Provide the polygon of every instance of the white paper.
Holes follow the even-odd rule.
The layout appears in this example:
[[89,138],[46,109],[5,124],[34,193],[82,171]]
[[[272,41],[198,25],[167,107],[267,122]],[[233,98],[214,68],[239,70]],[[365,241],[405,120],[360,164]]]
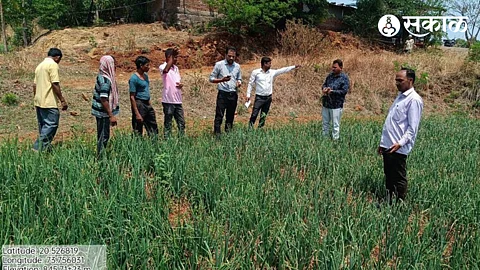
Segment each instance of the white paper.
[[245,104],[245,107],[248,109],[251,103],[250,99],[249,102],[248,100]]

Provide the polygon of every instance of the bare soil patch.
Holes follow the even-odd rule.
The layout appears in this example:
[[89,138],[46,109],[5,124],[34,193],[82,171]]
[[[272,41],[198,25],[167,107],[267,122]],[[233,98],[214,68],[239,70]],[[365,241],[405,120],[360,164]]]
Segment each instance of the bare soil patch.
[[[40,38],[32,47],[0,57],[0,97],[7,93],[15,93],[19,98],[19,106],[0,105],[0,137],[18,137],[31,141],[36,137],[37,127],[32,99],[33,76],[36,65],[41,62],[49,47],[58,47],[65,53],[60,65],[61,85],[70,106],[69,112],[62,113],[58,139],[95,130],[95,122],[90,113],[92,91],[100,57],[105,54],[112,54],[117,60],[117,80],[121,91],[119,129],[130,129],[131,115],[128,97],[128,80],[135,69],[134,60],[138,55],[145,55],[153,61],[150,73],[152,98],[159,124],[163,121],[161,98],[162,83],[157,67],[164,62],[164,49],[175,46],[180,48],[179,65],[182,77],[185,114],[189,135],[212,130],[217,88],[207,80],[215,62],[222,59],[226,45],[235,45],[239,50],[239,61],[242,66],[244,85],[241,90],[236,122],[248,122],[250,110],[242,109],[249,77],[253,69],[260,67],[259,58],[265,54],[273,58],[272,68],[301,64],[303,68],[278,77],[275,82],[273,102],[267,125],[271,127],[292,121],[319,121],[321,108],[320,89],[334,59],[341,58],[344,62],[344,71],[350,76],[351,86],[345,106],[345,118],[383,117],[397,93],[394,82],[395,64],[407,63],[417,68],[417,72],[426,72],[429,81],[417,88],[425,101],[425,113],[449,113],[455,110],[468,110],[468,104],[462,101],[459,87],[468,87],[469,82],[463,74],[465,53],[452,50],[420,50],[410,55],[400,55],[369,46],[352,36],[328,31],[318,32],[322,41],[318,45],[321,52],[304,55],[283,54],[276,47],[276,37],[252,38],[248,39],[222,32],[199,35],[193,35],[187,31],[166,30],[161,23],[148,24],[131,24],[100,27],[58,30]],[[470,70],[468,78],[474,78],[478,72]]]

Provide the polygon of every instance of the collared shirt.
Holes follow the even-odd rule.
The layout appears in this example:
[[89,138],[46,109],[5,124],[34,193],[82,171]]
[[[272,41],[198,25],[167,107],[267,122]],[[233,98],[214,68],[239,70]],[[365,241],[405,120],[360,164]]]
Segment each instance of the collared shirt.
[[[104,118],[109,117],[107,112],[104,108],[101,102],[101,98],[105,98],[109,99],[111,92],[111,84],[110,80],[106,78],[99,74],[96,81],[95,87],[93,91],[92,108],[91,112],[93,116],[100,118]],[[113,115],[117,115],[119,112],[119,106],[117,106],[112,112]]]
[[145,79],[146,80],[142,80],[135,72],[131,77],[129,81],[129,92],[131,93],[135,93],[135,98],[138,99],[146,101],[150,100],[149,80],[147,72],[143,74]]
[[273,84],[274,80],[277,76],[295,69],[295,66],[285,67],[277,70],[273,69],[270,69],[266,72],[261,69],[256,69],[252,71],[249,82],[247,90],[247,97],[250,97],[253,85],[255,84],[255,89],[256,95],[261,96],[268,96],[272,94],[273,90]]
[[208,80],[211,82],[216,79],[221,79],[229,75],[232,76],[230,80],[226,82],[222,82],[217,84],[217,89],[222,91],[229,92],[236,92],[236,85],[237,81],[242,81],[241,69],[239,64],[235,62],[231,65],[228,64],[227,60],[221,60],[215,64],[214,68]]
[[180,83],[181,79],[179,69],[176,65],[172,65],[167,74],[163,72],[167,65],[165,61],[163,64],[159,66],[159,70],[161,74],[163,82],[162,103],[175,104],[182,104],[182,94],[181,89],[176,86],[176,83]]
[[60,102],[58,98],[53,91],[52,83],[60,82],[59,77],[59,66],[53,59],[48,57],[43,60],[36,68],[35,73],[35,77],[34,82],[36,86],[36,91],[34,99],[34,105],[41,108],[58,108]]
[[323,85],[322,84],[322,89],[329,86],[332,90],[330,94],[322,96],[322,102],[323,106],[330,109],[334,109],[343,108],[344,103],[345,101],[345,97],[348,92],[349,88],[349,79],[347,75],[343,72],[336,76],[333,72],[327,76]]
[[380,146],[386,148],[390,148],[396,143],[400,144],[401,148],[396,152],[401,154],[408,155],[412,149],[414,145],[421,118],[423,107],[423,103],[422,99],[415,90],[412,88],[402,93],[399,94],[390,108],[383,128]]

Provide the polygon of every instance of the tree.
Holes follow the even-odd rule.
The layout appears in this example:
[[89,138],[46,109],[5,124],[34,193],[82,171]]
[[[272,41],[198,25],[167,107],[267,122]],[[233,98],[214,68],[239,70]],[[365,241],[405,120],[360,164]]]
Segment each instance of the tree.
[[1,28],[1,32],[3,43],[5,53],[6,52],[8,52],[8,46],[6,36],[5,23],[4,18],[3,5],[2,0],[0,0],[0,12]]
[[345,18],[345,22],[355,34],[364,37],[372,37],[372,33],[377,33],[377,25],[379,20],[383,15],[391,13],[389,12],[387,13],[388,7],[384,0],[358,0],[356,4],[357,8],[354,14]]
[[[357,9],[353,15],[346,18],[346,22],[355,34],[368,38],[375,37],[378,32],[377,26],[380,18],[385,15],[388,14],[394,15],[399,18],[403,16],[441,16],[446,10],[443,1],[439,0],[357,0]],[[434,42],[440,40],[445,33],[439,31],[427,36],[426,43]],[[406,39],[407,34],[403,33],[401,36]],[[402,26],[402,31],[406,31]]]
[[39,20],[39,24],[44,27],[50,29],[54,29],[61,28],[67,26],[77,26],[84,25],[88,16],[87,4],[82,0],[71,0],[67,1],[63,0],[33,0],[33,5],[37,13]]
[[477,0],[450,0],[448,6],[453,16],[454,15],[459,15],[468,17],[468,24],[467,31],[465,31],[465,38],[470,46],[472,44],[477,40],[480,30],[480,5]]
[[[259,0],[255,1],[247,0],[203,0],[209,5],[214,8],[218,9],[218,12],[224,14],[224,17],[220,18],[217,24],[227,29],[228,31],[237,33],[243,30],[254,32],[260,32],[266,28],[275,28],[280,21],[290,18],[305,18],[314,21],[315,19],[326,15],[326,0],[310,0],[306,1],[294,0]],[[311,7],[312,12],[307,13],[302,11],[304,3]]]
[[32,7],[31,0],[3,0],[3,5],[5,21],[9,25],[11,26],[14,31],[14,36],[12,41],[12,45],[17,46],[21,45],[26,46],[30,43],[31,37],[31,23],[34,18],[34,13]]

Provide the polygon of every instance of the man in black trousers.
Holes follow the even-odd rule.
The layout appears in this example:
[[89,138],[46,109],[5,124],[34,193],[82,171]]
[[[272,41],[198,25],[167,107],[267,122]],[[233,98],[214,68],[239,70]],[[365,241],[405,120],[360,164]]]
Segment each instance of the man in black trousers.
[[238,98],[238,89],[242,83],[242,78],[240,65],[234,61],[238,53],[234,47],[228,47],[226,50],[225,60],[222,60],[216,63],[212,72],[209,78],[209,81],[217,84],[218,93],[216,103],[216,110],[214,124],[214,132],[217,137],[219,137],[221,133],[221,126],[226,110],[226,118],[225,131],[227,132],[232,129]]
[[247,90],[246,101],[249,102],[252,89],[254,86],[256,94],[253,109],[248,126],[252,129],[258,116],[260,113],[260,119],[258,127],[261,128],[265,125],[266,118],[269,111],[272,100],[273,84],[276,77],[280,75],[301,67],[300,65],[296,65],[285,67],[278,69],[271,69],[272,60],[268,57],[262,57],[261,62],[261,68],[253,70],[249,80],[249,82]]
[[407,168],[406,164],[407,158],[415,143],[423,109],[423,101],[419,94],[414,90],[415,75],[415,71],[407,68],[403,68],[395,75],[396,86],[399,92],[397,97],[390,108],[383,127],[380,143],[377,151],[379,155],[383,155],[385,179],[386,179],[387,199],[391,204],[393,195],[399,200],[405,200],[407,189]]

